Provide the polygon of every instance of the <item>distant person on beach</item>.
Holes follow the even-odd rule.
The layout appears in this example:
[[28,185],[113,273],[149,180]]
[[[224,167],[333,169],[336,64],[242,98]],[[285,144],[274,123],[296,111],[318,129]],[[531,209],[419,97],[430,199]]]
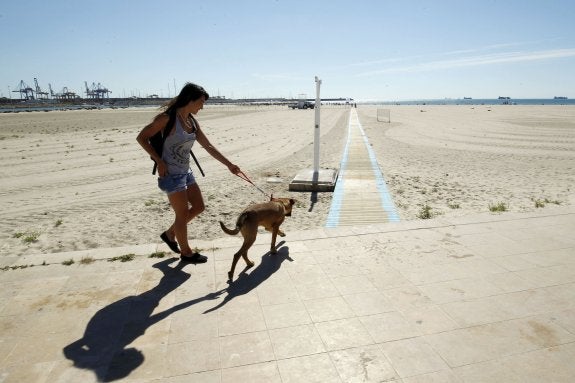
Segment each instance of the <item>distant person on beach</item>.
[[[213,146],[203,132],[194,116],[202,109],[209,95],[204,88],[192,83],[187,83],[182,89],[178,96],[167,103],[163,112],[156,115],[152,122],[143,128],[137,137],[138,142],[157,164],[159,188],[166,193],[171,206],[175,214],[175,220],[171,227],[162,233],[159,237],[175,252],[181,254],[180,259],[185,262],[196,263],[203,263],[207,262],[207,257],[191,250],[187,236],[187,224],[205,209],[203,198],[199,187],[189,166],[191,148],[196,140],[213,158],[227,166],[231,173],[237,174],[241,171],[239,167],[232,163]],[[162,155],[157,154],[150,142],[151,137],[165,129],[170,121],[174,121],[169,132],[165,132],[165,138]]]

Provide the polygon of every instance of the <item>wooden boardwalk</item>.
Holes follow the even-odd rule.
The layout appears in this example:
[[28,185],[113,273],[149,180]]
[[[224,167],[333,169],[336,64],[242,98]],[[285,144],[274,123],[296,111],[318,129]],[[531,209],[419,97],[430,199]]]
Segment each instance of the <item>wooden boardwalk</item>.
[[390,222],[398,222],[399,218],[374,154],[359,121],[356,110],[352,108],[350,112],[347,143],[344,152],[339,174],[332,201],[332,205],[326,223],[326,227],[365,225]]

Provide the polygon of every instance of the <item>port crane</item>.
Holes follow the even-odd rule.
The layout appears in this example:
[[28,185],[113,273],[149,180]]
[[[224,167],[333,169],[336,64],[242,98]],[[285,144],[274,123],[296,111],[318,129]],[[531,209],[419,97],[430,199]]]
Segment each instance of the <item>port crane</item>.
[[38,83],[38,82],[37,78],[34,78],[36,97],[36,98],[41,99],[48,99],[48,92],[42,91]]
[[69,90],[67,87],[63,87],[62,91],[58,93],[54,93],[51,84],[49,84],[49,88],[51,96],[57,100],[72,100],[78,98],[78,96],[74,92]]
[[91,88],[88,85],[86,81],[85,80],[85,85],[87,98],[90,98],[98,100],[109,97],[109,93],[113,93],[105,87],[100,84],[102,83],[98,83],[97,86],[93,81]]
[[22,79],[17,87],[18,89],[13,91],[13,92],[20,93],[20,99],[27,100],[34,100],[34,89],[29,86],[28,86]]
[[63,89],[61,95],[61,99],[70,100],[77,98],[79,98],[78,97],[75,92],[71,91],[66,87],[63,87]]

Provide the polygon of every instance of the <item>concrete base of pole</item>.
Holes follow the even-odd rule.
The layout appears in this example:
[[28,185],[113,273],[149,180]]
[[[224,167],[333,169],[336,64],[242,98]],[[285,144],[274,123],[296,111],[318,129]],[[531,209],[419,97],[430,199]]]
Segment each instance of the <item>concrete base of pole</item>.
[[289,191],[307,191],[330,192],[334,191],[339,171],[336,169],[320,169],[316,172],[312,169],[304,169],[299,172],[289,184]]

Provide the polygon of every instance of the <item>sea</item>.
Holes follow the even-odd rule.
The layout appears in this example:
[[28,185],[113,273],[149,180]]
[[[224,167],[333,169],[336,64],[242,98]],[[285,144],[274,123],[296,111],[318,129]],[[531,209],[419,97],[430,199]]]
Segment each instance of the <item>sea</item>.
[[362,102],[357,104],[386,105],[575,105],[575,99],[470,99],[464,98],[466,99],[442,99],[420,100],[392,101],[384,101]]

